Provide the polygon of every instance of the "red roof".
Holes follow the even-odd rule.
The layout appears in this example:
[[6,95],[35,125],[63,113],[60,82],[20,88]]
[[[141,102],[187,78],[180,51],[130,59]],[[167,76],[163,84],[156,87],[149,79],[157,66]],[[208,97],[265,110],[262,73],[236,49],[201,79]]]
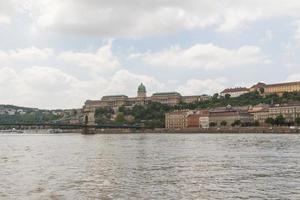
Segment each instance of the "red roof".
[[267,85],[264,83],[260,82],[256,84],[251,87],[251,88],[258,89],[265,87]]
[[248,88],[244,87],[239,87],[235,88],[228,88],[222,91],[221,93],[225,93],[240,92],[247,92],[250,90]]

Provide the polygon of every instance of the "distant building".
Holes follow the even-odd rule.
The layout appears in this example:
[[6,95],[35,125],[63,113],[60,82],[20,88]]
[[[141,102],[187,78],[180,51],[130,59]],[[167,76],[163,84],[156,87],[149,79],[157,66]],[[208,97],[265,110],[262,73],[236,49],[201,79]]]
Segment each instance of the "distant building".
[[287,92],[299,92],[300,90],[300,82],[291,82],[287,83],[283,83],[275,84],[266,85],[264,89],[264,94],[271,94],[275,93],[281,96],[282,95]]
[[233,108],[230,106],[226,107],[222,107],[209,110],[191,110],[175,111],[168,113],[167,112],[165,116],[166,124],[166,128],[169,129],[197,128],[209,128],[210,123],[214,123],[218,126],[221,126],[222,122],[226,122],[226,126],[231,126],[234,122],[239,121],[243,124],[250,124],[254,122],[253,115],[248,112],[248,107]]
[[269,108],[269,117],[274,119],[278,116],[281,115],[285,118],[287,122],[295,122],[296,118],[299,118],[300,116],[300,104],[296,105],[288,105],[274,106]]
[[125,95],[118,95],[104,96],[99,100],[87,100],[83,106],[83,110],[86,121],[90,122],[88,123],[95,124],[93,115],[96,109],[101,108],[111,108],[115,110],[122,106],[131,107],[135,105],[143,105],[147,104],[151,102],[157,102],[169,106],[173,106],[177,105],[182,102],[185,103],[193,103],[208,100],[209,96],[205,95],[191,96],[183,96],[177,92],[168,92],[154,93],[151,97],[147,97],[146,87],[141,83],[138,87],[137,93],[137,97],[129,97]]
[[263,88],[263,89],[267,86],[265,85],[267,84],[260,82],[254,85],[249,89],[251,93],[252,92],[259,91]]
[[165,127],[168,129],[182,129],[187,128],[187,122],[188,110],[179,110],[175,111],[168,113],[165,114]]
[[235,88],[229,88],[224,90],[219,94],[224,97],[227,95],[230,95],[230,97],[238,97],[244,94],[249,93],[249,89],[245,87],[239,87]]
[[209,119],[210,123],[213,123],[217,125],[217,126],[221,126],[221,124],[224,120],[225,121],[227,126],[231,126],[235,121],[239,121],[243,124],[249,123],[253,123],[254,121],[253,115],[244,110],[239,110],[234,108],[228,107],[224,109],[220,109],[212,110],[210,112]]
[[209,119],[208,122],[206,124],[205,122],[205,118],[209,118],[209,111],[207,110],[198,110],[196,111],[191,111],[188,113],[187,120],[187,128],[200,128],[207,127],[208,124],[209,126]]
[[250,108],[248,112],[253,115],[254,121],[260,122],[258,123],[261,125],[265,124],[265,121],[268,117],[269,119],[269,110],[270,106],[266,104],[260,104],[255,106],[254,106]]
[[152,103],[153,102],[156,102],[167,105],[174,106],[180,103],[182,98],[181,94],[177,92],[168,92],[164,93],[154,93],[151,98]]
[[181,100],[182,100],[182,102],[186,103],[190,103],[201,102],[209,100],[211,98],[207,95],[196,95],[194,96],[183,96]]

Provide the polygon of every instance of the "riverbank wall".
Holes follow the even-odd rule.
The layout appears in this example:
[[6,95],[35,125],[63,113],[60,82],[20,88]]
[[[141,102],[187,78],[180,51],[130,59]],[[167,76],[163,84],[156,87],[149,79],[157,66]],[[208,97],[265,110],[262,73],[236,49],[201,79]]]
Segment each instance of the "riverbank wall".
[[213,128],[205,129],[197,128],[175,129],[142,129],[138,130],[132,129],[96,129],[92,132],[95,134],[106,134],[125,133],[123,134],[130,133],[167,133],[173,134],[180,133],[184,133],[205,134],[254,134],[252,133],[259,134],[300,134],[300,127],[292,127],[294,128],[288,127],[242,127],[234,128],[231,127],[227,128]]

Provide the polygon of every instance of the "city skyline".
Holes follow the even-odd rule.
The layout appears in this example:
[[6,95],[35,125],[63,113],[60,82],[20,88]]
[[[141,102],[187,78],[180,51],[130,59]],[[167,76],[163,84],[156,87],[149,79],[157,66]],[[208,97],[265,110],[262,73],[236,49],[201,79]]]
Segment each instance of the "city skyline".
[[[122,1],[63,1],[31,0],[19,1],[9,0],[0,3],[0,89],[3,94],[0,98],[0,104],[13,104],[23,106],[45,108],[68,108],[81,107],[86,99],[98,99],[106,95],[120,94],[135,95],[137,85],[142,82],[146,85],[149,93],[169,91],[177,91],[184,95],[213,94],[227,88],[253,85],[261,81],[268,83],[277,83],[300,80],[300,61],[297,55],[300,49],[300,1],[266,0],[263,5],[260,1],[247,1],[239,2],[214,0],[210,1],[200,1],[190,0],[183,4],[179,1],[165,1],[151,2],[151,6],[146,1],[140,2],[133,0],[122,3]],[[81,12],[86,9],[90,12]]]

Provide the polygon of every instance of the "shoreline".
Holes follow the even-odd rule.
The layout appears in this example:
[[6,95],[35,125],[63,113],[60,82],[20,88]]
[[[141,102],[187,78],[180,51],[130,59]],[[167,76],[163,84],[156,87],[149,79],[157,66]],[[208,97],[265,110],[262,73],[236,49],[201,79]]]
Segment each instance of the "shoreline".
[[88,130],[91,132],[87,134],[300,134],[300,127],[298,128],[292,129],[289,127],[241,127],[239,128],[219,128],[221,129],[215,128],[203,129],[197,128],[175,129],[146,129],[140,130],[120,129],[98,129]]

